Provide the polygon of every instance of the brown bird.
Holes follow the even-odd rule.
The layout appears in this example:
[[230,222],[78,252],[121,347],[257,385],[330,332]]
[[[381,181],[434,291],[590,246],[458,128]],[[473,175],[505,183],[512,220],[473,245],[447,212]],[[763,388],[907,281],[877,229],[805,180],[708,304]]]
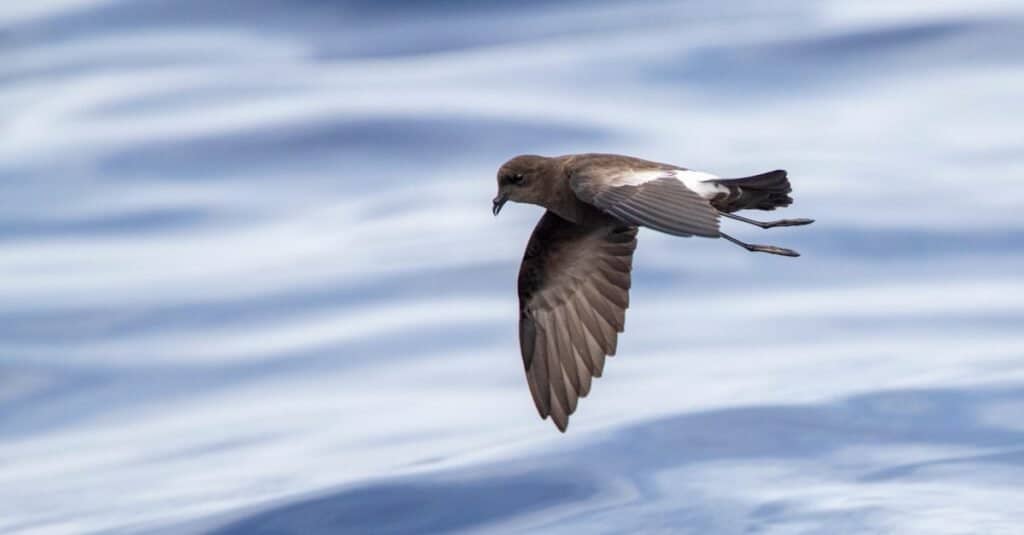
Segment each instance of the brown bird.
[[535,204],[547,209],[529,239],[518,277],[520,347],[530,391],[539,414],[544,420],[549,416],[563,433],[580,397],[588,395],[593,377],[601,377],[606,357],[615,355],[618,333],[623,332],[638,227],[642,226],[676,236],[723,238],[750,251],[797,257],[799,253],[785,248],[743,242],[719,231],[720,216],[765,228],[811,224],[811,219],[791,219],[763,222],[732,214],[743,209],[772,210],[792,204],[790,183],[783,169],[743,178],[725,179],[706,173],[627,156],[607,154],[580,154],[554,157],[520,155],[503,164],[497,173],[498,193],[492,204],[496,216],[507,201]]

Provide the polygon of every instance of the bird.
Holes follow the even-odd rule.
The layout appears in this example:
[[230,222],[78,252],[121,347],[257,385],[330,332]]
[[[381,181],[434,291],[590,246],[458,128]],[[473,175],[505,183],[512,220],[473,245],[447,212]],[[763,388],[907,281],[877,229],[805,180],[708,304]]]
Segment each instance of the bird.
[[567,430],[570,415],[576,411],[578,400],[590,392],[593,377],[601,377],[606,358],[615,355],[619,333],[624,332],[625,312],[629,305],[632,265],[639,226],[679,237],[722,238],[749,251],[792,257],[800,255],[791,249],[743,242],[721,231],[720,220],[726,218],[764,228],[807,225],[814,221],[806,218],[759,221],[734,214],[742,210],[773,210],[793,203],[787,171],[777,170],[740,178],[722,178],[708,173],[623,155],[590,153],[550,157],[528,154],[516,156],[501,165],[497,173],[498,192],[491,205],[496,217],[508,201],[537,205],[546,208],[528,240],[518,276],[520,350],[531,395],[541,419],[550,418],[561,433]]

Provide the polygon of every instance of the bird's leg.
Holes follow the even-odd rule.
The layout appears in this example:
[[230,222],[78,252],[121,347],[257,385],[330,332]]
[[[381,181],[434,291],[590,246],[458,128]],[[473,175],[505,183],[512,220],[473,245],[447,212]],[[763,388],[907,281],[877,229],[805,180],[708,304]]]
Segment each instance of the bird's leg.
[[765,229],[776,227],[791,226],[798,226],[810,224],[815,221],[812,219],[801,218],[793,219],[786,219],[764,222],[751,219],[730,213],[721,212],[719,215],[732,219],[760,227],[760,228]]
[[733,243],[742,247],[751,252],[762,252],[791,257],[796,257],[800,256],[798,252],[788,249],[769,245],[749,244],[741,241],[721,232],[720,236]]

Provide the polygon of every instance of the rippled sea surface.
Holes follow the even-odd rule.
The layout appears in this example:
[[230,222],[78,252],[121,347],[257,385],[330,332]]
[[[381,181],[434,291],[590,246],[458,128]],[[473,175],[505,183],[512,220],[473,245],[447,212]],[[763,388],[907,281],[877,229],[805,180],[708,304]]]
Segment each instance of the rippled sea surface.
[[[661,533],[1018,533],[1024,519],[1024,107],[1024,12],[1011,2],[436,2],[234,0],[40,0],[4,2],[0,10],[0,533],[290,534],[476,532]],[[538,419],[525,384],[517,345],[515,274],[539,208],[510,204],[497,220],[489,214],[497,165],[517,153],[589,152],[623,152],[733,177],[786,167],[797,201],[784,215],[818,219],[812,227],[768,231],[727,223],[740,238],[799,249],[801,259],[753,255],[720,240],[680,239],[641,231],[626,336],[565,435]]]

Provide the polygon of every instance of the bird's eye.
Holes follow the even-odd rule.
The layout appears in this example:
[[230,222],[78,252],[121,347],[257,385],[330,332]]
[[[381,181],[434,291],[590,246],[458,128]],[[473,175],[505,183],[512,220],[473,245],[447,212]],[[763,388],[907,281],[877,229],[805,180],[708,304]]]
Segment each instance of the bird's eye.
[[523,182],[525,176],[521,174],[511,174],[513,175],[508,175],[506,179],[507,183],[514,185],[517,185]]

